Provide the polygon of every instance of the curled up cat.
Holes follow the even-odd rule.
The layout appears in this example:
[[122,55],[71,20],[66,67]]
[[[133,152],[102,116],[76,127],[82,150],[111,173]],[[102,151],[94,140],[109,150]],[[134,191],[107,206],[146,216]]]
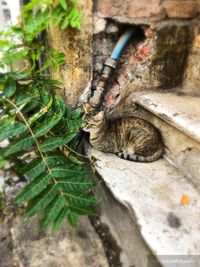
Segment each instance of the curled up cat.
[[159,131],[151,124],[145,120],[137,117],[129,117],[112,120],[107,119],[103,111],[101,111],[94,115],[90,114],[86,114],[85,118],[86,120],[86,125],[83,131],[90,132],[90,142],[93,147],[103,152],[109,153],[113,153],[122,158],[128,160],[140,162],[151,162],[155,161],[161,157],[163,153],[163,145],[161,137]]

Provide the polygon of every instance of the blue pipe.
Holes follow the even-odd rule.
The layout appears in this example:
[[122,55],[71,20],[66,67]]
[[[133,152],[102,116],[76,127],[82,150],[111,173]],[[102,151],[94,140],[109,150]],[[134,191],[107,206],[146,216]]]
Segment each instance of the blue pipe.
[[115,46],[110,57],[105,61],[103,71],[102,69],[102,74],[99,80],[96,90],[94,90],[93,95],[89,98],[88,102],[90,105],[91,106],[96,109],[100,107],[102,100],[103,92],[104,94],[106,84],[109,78],[112,74],[113,70],[116,69],[117,61],[118,60],[123,49],[124,48],[131,37],[136,31],[136,28],[128,28],[130,29],[126,30],[124,34],[122,34],[122,35]]
[[121,36],[113,50],[111,56],[111,58],[117,60],[120,56],[121,53],[123,49],[126,45],[130,38],[136,30],[136,29],[132,27],[129,29]]

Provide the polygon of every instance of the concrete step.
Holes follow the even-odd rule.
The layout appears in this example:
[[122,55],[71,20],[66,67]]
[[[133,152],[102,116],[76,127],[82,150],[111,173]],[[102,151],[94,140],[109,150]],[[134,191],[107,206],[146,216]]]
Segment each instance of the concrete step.
[[189,179],[200,192],[200,113],[199,115],[200,107],[200,97],[181,93],[174,91],[164,91],[160,92],[145,92],[134,95],[134,100],[139,106],[136,114],[146,119],[156,126],[160,131],[162,135],[165,146],[165,155],[182,173],[185,176]]
[[163,91],[161,92],[155,92],[139,94],[137,97],[137,103],[172,126],[174,127],[195,141],[200,143],[200,96],[193,96],[183,93],[176,92],[173,91],[169,92]]
[[[100,152],[88,146],[87,153],[91,158],[96,159],[95,166],[97,171],[105,182],[107,186],[117,200],[125,206],[130,212],[134,221],[136,221],[142,237],[162,265],[163,266],[169,266],[166,261],[172,259],[170,255],[200,255],[200,195],[193,185],[172,165],[163,159],[150,163],[137,163],[121,159],[114,155]],[[189,267],[199,266],[195,262],[197,258],[193,258]],[[188,203],[181,200],[185,194]],[[158,266],[152,263],[150,266]]]

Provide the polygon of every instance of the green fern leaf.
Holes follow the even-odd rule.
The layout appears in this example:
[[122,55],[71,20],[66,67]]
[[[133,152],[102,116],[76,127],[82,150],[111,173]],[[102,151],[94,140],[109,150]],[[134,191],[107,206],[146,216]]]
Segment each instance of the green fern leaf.
[[[1,131],[3,125],[3,127],[6,126],[8,124],[15,122],[14,121],[14,116],[10,116],[8,117],[7,117],[3,119],[0,117],[0,129]],[[5,115],[3,111],[3,109],[0,114],[0,116],[4,116]]]
[[64,10],[67,10],[67,5],[66,0],[59,0],[60,5],[62,6]]
[[27,178],[33,179],[39,175],[43,172],[44,172],[47,166],[46,165],[43,159],[41,158],[37,158],[33,160],[29,163],[23,168],[22,173],[23,175],[29,177]]
[[64,197],[63,195],[59,195],[50,203],[46,209],[46,211],[44,215],[43,220],[41,222],[41,230],[45,229],[46,228],[52,223],[53,223],[55,219],[56,219],[66,202]]
[[74,163],[77,164],[81,165],[85,163],[81,161],[76,158],[75,156],[69,155],[69,160]]
[[55,152],[51,154],[49,154],[49,155],[45,157],[46,162],[52,167],[63,164],[67,164],[68,162],[67,158],[62,154],[64,153],[58,152],[55,153]]
[[64,105],[62,101],[59,101],[59,105],[60,111],[58,114],[52,116],[46,120],[34,129],[34,133],[36,137],[40,137],[49,132],[61,119],[64,114],[65,110],[65,109]]
[[60,13],[58,17],[54,20],[54,25],[57,26],[59,25],[63,18],[65,14],[64,12],[62,13]]
[[68,191],[82,192],[86,190],[90,189],[95,186],[95,183],[90,179],[85,178],[81,178],[77,179],[78,178],[67,179],[63,178],[59,178],[55,180],[57,181],[59,187],[65,192],[66,191],[70,192]]
[[46,174],[46,173],[39,176],[33,180],[23,189],[21,191],[17,197],[16,198],[16,203],[20,204],[21,203],[23,202],[31,199],[37,195],[42,192],[52,178],[52,175],[50,174]]
[[53,233],[55,233],[61,226],[68,217],[69,213],[70,212],[68,208],[64,207],[61,211],[60,213],[54,222],[52,230]]
[[[80,175],[80,170],[75,169],[73,170],[68,168],[67,169],[65,165],[60,165],[62,166],[53,167],[51,170],[52,175],[57,178],[63,178],[68,177],[75,174],[78,175],[79,173]],[[81,174],[88,173],[87,170],[83,170],[81,173],[83,173]]]
[[18,135],[25,132],[27,130],[27,126],[24,124],[20,122],[18,122],[14,124],[9,124],[1,126],[0,129],[0,142],[8,138],[10,138]]
[[0,155],[0,169],[4,167],[5,167],[5,166],[7,162],[8,161],[5,161]]
[[33,94],[34,95],[21,94],[16,98],[15,102],[17,106],[25,105],[26,104],[30,102],[31,101],[32,101],[37,98],[37,95]]
[[71,133],[66,136],[68,137],[52,137],[45,141],[44,141],[40,147],[40,149],[42,152],[46,152],[51,151],[70,142],[77,134],[78,133]]
[[63,137],[52,137],[48,139],[41,144],[40,148],[41,152],[46,152],[51,151],[61,146],[62,144],[63,146]]
[[71,226],[75,228],[77,226],[78,218],[77,213],[72,211],[69,211],[69,213],[67,215],[68,222],[72,225]]
[[39,212],[48,206],[48,205],[55,197],[57,193],[57,189],[56,191],[57,185],[55,184],[50,186],[49,186],[41,193],[34,198],[29,202],[28,206],[25,211],[25,217],[28,218],[35,215],[35,214]]
[[6,82],[4,89],[3,96],[6,97],[10,97],[14,95],[16,91],[16,81],[12,79],[8,79]]
[[1,126],[0,129],[0,141],[4,140],[8,138],[14,137],[21,134],[22,133],[23,133],[27,130],[27,126],[24,124],[20,122],[18,122],[14,124],[9,124]]
[[13,142],[5,148],[4,147],[1,151],[3,157],[5,158],[11,155],[24,150],[25,149],[31,146],[35,143],[35,139],[34,141],[33,137],[28,136],[30,137],[23,138],[25,139],[18,140],[14,142]]
[[62,30],[66,28],[69,24],[70,23],[68,19],[69,18],[65,18],[65,19],[62,24],[61,27]]
[[65,191],[64,195],[65,195],[68,202],[73,205],[78,206],[89,206],[93,204],[97,203],[97,199],[89,194],[87,193],[88,194],[80,193],[66,193]]
[[39,106],[39,103],[36,101],[32,100],[30,103],[26,104],[22,110],[22,113],[25,114],[29,112],[34,110],[35,109]]
[[94,216],[95,214],[95,212],[91,209],[93,208],[80,206],[75,206],[70,203],[71,204],[68,204],[69,209],[72,211],[73,211],[79,215],[81,215]]

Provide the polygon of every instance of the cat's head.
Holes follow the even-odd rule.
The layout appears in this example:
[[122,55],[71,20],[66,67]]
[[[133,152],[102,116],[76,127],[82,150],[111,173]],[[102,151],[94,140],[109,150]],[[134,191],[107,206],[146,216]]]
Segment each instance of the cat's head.
[[99,129],[103,126],[105,119],[104,113],[105,112],[101,111],[94,115],[92,114],[86,114],[85,116],[85,120],[86,124],[84,128],[83,129],[84,131],[92,133],[92,132],[97,130]]

